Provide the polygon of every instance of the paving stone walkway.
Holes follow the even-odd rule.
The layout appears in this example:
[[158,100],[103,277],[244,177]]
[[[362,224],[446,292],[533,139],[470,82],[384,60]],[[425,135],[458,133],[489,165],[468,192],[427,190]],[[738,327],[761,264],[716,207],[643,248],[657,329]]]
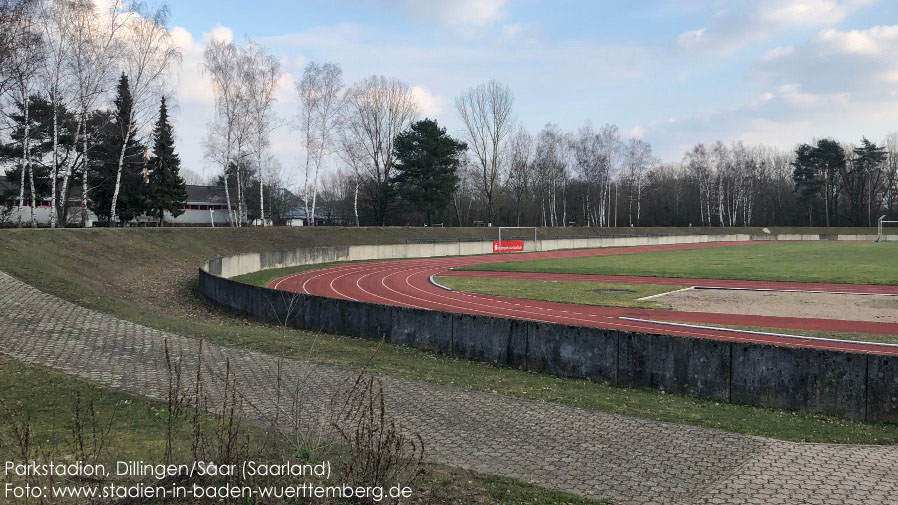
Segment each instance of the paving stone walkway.
[[[714,430],[645,420],[395,378],[383,377],[389,411],[423,436],[429,460],[511,477],[591,497],[608,498],[620,504],[898,504],[898,447],[858,446],[790,443]],[[260,421],[270,420],[276,404],[274,394],[277,370],[289,381],[300,381],[301,393],[313,416],[321,414],[320,406],[327,405],[337,390],[355,374],[345,369],[291,360],[281,362],[268,355],[205,343],[201,354],[196,340],[135,324],[67,302],[0,273],[0,353],[25,362],[43,365],[120,390],[158,399],[166,397],[168,374],[164,354],[166,338],[174,352],[185,356],[185,367],[194,366],[200,355],[207,375],[207,389],[220,391],[227,363],[239,382],[240,393],[248,405],[248,416]]]

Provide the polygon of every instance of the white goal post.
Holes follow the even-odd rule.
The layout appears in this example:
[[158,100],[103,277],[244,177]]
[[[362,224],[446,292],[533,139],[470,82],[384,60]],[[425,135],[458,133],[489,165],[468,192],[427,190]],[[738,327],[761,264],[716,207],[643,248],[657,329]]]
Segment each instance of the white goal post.
[[898,221],[894,220],[886,220],[887,215],[882,215],[878,221],[876,242],[880,242],[885,240],[884,233],[884,224],[898,224]]
[[516,226],[499,226],[498,229],[498,241],[501,246],[502,242],[502,233],[503,229],[505,230],[518,229],[533,229],[533,238],[534,246],[537,251],[540,250],[538,239],[538,227]]

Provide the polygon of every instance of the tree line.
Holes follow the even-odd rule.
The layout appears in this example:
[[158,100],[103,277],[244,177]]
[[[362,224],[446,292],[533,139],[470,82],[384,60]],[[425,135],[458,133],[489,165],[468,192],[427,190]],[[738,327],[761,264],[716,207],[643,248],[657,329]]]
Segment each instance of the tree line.
[[[285,75],[278,61],[258,43],[211,40],[203,53],[203,69],[214,91],[215,105],[204,144],[206,161],[220,168],[211,182],[224,192],[230,225],[271,224],[291,206],[300,207],[308,224],[384,225],[655,226],[872,225],[880,213],[895,214],[898,137],[894,133],[877,144],[863,137],[857,146],[817,138],[790,151],[739,142],[694,145],[677,162],[662,162],[644,139],[628,138],[614,125],[586,125],[568,132],[549,122],[538,132],[528,131],[515,116],[515,96],[509,87],[494,80],[469,88],[454,98],[454,111],[461,128],[451,134],[433,119],[422,118],[412,87],[396,78],[374,74],[347,85],[338,63],[309,62],[295,81],[296,113],[292,118],[279,118],[272,112],[278,87]],[[0,11],[0,71],[5,121],[0,162],[17,185],[17,205],[49,195],[55,209],[51,226],[65,221],[67,194],[74,183],[81,186],[82,214],[91,207],[104,222],[122,222],[139,215],[176,214],[183,184],[162,97],[171,95],[166,86],[170,70],[179,64],[180,56],[165,25],[166,9],[150,12],[118,3],[103,13],[89,0],[3,0]],[[280,161],[271,154],[271,133],[278,128],[288,128],[303,148],[296,181],[285,176]]]
[[3,128],[0,140],[0,160],[17,193],[11,196],[18,213],[18,225],[22,227],[29,206],[31,226],[35,226],[35,208],[41,200],[50,199],[50,227],[69,223],[69,196],[76,185],[81,189],[80,221],[86,223],[89,208],[108,224],[127,221],[141,214],[161,217],[164,210],[179,215],[186,196],[165,99],[168,74],[181,57],[165,25],[168,12],[164,6],[152,12],[137,4],[127,5],[115,1],[109,9],[101,9],[90,0],[5,0],[0,9],[0,32],[0,94],[3,98]]

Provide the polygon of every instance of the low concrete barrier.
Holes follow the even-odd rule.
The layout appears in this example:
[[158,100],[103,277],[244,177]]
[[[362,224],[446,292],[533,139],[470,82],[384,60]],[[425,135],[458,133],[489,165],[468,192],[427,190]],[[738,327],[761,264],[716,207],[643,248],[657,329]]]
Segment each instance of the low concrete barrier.
[[[646,388],[765,407],[808,411],[873,422],[898,422],[898,357],[894,357],[638,333],[407,308],[297,294],[244,284],[227,278],[261,269],[350,260],[490,253],[490,242],[375,246],[328,247],[242,255],[211,260],[199,268],[199,290],[211,300],[223,306],[257,318],[292,327],[409,345],[457,357],[568,377],[575,377],[622,386]],[[643,245],[650,243],[691,243],[711,241],[738,241],[762,239],[746,235],[695,236],[657,237],[590,238],[584,241],[589,247]],[[567,239],[541,244],[543,250],[559,249],[580,242]],[[833,236],[801,235],[802,240],[832,240]],[[765,234],[764,240],[782,239]],[[851,240],[868,239],[851,235]]]

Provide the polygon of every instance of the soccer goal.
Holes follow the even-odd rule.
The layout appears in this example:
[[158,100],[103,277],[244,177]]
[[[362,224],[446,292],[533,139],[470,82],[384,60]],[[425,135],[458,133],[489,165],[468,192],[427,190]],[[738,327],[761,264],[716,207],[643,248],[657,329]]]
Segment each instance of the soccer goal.
[[898,221],[894,220],[886,220],[887,215],[883,215],[878,219],[877,235],[876,242],[888,241],[884,235],[884,225],[891,224],[898,224]]
[[519,239],[511,240],[507,239],[507,233],[506,235],[506,239],[503,239],[503,230],[514,230],[533,229],[533,242],[535,250],[540,250],[538,238],[538,227],[500,227],[498,229],[498,240],[493,242],[493,253],[516,252],[524,252],[524,240]]

